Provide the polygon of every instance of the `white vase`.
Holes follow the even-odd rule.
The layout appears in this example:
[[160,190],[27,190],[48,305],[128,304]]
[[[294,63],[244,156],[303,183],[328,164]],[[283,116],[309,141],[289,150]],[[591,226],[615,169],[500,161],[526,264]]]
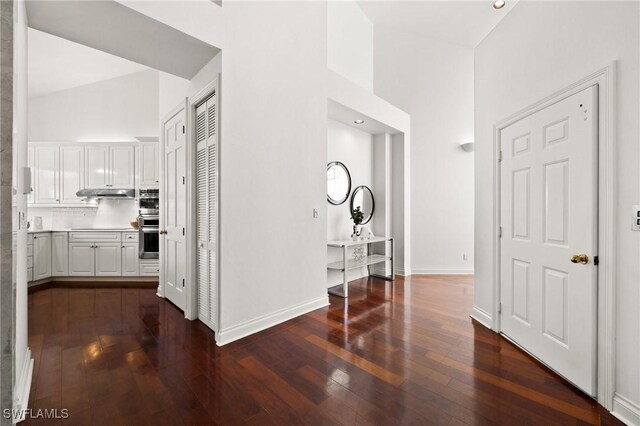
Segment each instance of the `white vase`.
[[353,232],[351,236],[352,241],[357,241],[360,239],[361,229],[360,225],[354,225],[353,228]]

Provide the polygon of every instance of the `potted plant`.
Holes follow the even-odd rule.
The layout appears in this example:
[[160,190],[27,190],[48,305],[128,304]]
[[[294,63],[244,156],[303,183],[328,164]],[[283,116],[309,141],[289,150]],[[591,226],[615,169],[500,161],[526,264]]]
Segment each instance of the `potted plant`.
[[362,212],[360,207],[357,207],[352,211],[351,216],[352,221],[353,220],[354,224],[353,229],[353,233],[351,236],[353,241],[357,241],[360,235],[360,224],[363,222],[364,218],[364,213]]

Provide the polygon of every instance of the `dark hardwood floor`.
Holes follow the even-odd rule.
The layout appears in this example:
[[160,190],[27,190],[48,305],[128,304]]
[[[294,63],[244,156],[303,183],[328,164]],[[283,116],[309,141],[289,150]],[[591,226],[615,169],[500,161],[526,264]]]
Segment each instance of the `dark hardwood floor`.
[[29,408],[67,408],[71,418],[62,421],[31,419],[24,423],[132,425],[197,424],[250,424],[257,425],[340,424],[526,425],[621,424],[603,408],[497,335],[469,320],[473,296],[472,278],[446,276],[398,278],[393,286],[379,279],[361,280],[351,284],[349,301],[331,296],[332,305],[218,349],[211,331],[197,321],[188,322],[173,305],[155,296],[155,288],[46,288],[29,294],[29,343],[36,361]]

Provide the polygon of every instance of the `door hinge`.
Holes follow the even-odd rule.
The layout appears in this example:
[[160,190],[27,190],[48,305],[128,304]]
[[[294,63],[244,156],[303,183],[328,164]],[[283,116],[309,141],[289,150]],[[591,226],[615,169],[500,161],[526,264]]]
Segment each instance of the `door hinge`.
[[186,130],[184,124],[182,127],[182,133],[185,134]]
[[183,226],[182,231],[182,235],[185,236],[185,229]]
[[498,229],[498,237],[501,238],[503,234],[503,228],[500,226]]
[[594,256],[594,265],[597,266],[599,265],[599,256]]
[[501,313],[502,311],[502,304],[500,301],[498,304],[498,313]]
[[185,287],[185,280],[183,277],[182,282],[182,286]]
[[503,157],[503,153],[502,150],[500,150],[498,156],[498,161],[501,162],[502,162]]
[[184,175],[182,178],[182,184],[185,184],[186,182],[186,178]]

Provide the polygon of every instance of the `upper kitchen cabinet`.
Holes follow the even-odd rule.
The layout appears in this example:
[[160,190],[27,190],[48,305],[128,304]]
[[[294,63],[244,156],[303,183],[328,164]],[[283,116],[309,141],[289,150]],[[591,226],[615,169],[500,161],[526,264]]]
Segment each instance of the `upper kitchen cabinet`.
[[76,195],[76,192],[83,187],[83,160],[84,154],[83,147],[76,146],[56,145],[48,143],[44,143],[29,147],[29,153],[33,176],[33,191],[28,201],[40,205],[70,205],[82,203]]
[[134,146],[130,145],[96,145],[96,146],[85,146],[85,188],[133,188],[135,175],[135,153]]
[[146,142],[140,144],[139,153],[139,164],[138,168],[139,178],[139,188],[157,188],[159,185],[159,142]]

